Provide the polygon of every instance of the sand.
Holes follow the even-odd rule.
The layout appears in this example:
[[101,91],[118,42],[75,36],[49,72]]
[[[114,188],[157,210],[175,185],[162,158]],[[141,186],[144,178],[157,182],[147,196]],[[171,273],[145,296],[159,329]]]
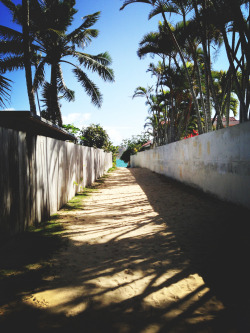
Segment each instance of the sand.
[[30,295],[24,295],[21,301],[26,310],[33,309],[32,316],[26,318],[24,310],[21,326],[33,328],[33,332],[68,332],[107,333],[210,332],[250,332],[249,315],[250,304],[249,279],[248,269],[250,256],[249,227],[250,222],[249,211],[225,202],[145,169],[118,168],[115,172],[110,173],[98,190],[83,202],[83,209],[69,211],[65,210],[59,211],[59,218],[66,228],[65,237],[69,238],[68,246],[59,251],[52,259],[53,266],[44,278],[42,286]]

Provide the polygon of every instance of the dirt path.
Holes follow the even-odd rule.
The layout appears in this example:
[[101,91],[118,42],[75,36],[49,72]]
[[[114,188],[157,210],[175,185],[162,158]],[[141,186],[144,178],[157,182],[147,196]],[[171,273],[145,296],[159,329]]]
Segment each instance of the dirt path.
[[103,185],[84,202],[84,209],[69,211],[63,210],[59,212],[61,220],[67,228],[66,236],[70,239],[68,247],[57,254],[53,259],[53,267],[44,279],[42,287],[38,288],[36,293],[22,299],[22,319],[19,327],[32,328],[34,332],[138,333],[215,332],[250,332],[249,317],[249,302],[250,298],[248,269],[250,256],[249,227],[249,211],[221,202],[202,193],[144,169],[133,169],[119,168],[106,179]]

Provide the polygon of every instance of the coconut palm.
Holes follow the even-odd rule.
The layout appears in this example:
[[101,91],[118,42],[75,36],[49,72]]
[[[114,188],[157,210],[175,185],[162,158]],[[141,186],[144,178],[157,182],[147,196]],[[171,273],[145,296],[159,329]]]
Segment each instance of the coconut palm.
[[22,17],[22,28],[23,42],[24,62],[26,81],[27,85],[27,89],[30,106],[30,110],[35,114],[36,114],[36,108],[34,91],[32,81],[31,57],[31,50],[30,46],[31,42],[30,37],[30,21],[29,17],[30,15],[29,4],[29,0],[22,0],[22,8],[23,12]]
[[[42,53],[37,69],[34,81],[34,85],[36,89],[43,83],[43,96],[46,103],[48,113],[51,115],[51,120],[61,126],[62,122],[59,101],[59,93],[69,101],[74,100],[74,92],[67,87],[64,81],[61,65],[62,63],[67,64],[73,67],[73,72],[77,79],[91,98],[92,103],[98,107],[102,105],[102,96],[97,86],[89,78],[82,68],[83,67],[97,74],[105,81],[114,81],[114,76],[113,71],[109,66],[111,63],[111,58],[107,52],[96,55],[91,55],[77,50],[80,48],[84,49],[92,40],[98,36],[98,31],[91,28],[100,16],[99,12],[83,17],[83,23],[72,32],[66,32],[71,23],[75,12],[69,11],[64,23],[61,22],[59,28],[57,24],[61,19],[56,9],[58,5],[58,0],[52,3],[48,2],[43,10],[45,14],[46,30],[36,31],[36,37],[39,41],[39,46]],[[44,81],[44,69],[46,64],[50,66],[51,70],[50,83]]]
[[[31,50],[31,54],[30,61],[36,68],[32,89],[36,90],[41,86],[43,89],[43,100],[47,106],[45,112],[49,119],[60,126],[62,125],[62,119],[59,101],[62,97],[70,101],[74,99],[74,92],[65,85],[61,65],[62,63],[71,65],[73,68],[73,72],[77,79],[91,98],[92,103],[100,108],[102,101],[102,96],[98,88],[85,72],[82,68],[84,68],[98,74],[105,81],[114,81],[114,75],[110,67],[111,59],[107,52],[101,53],[97,55],[92,55],[79,51],[80,48],[84,49],[92,40],[98,36],[98,31],[91,28],[100,16],[99,12],[83,17],[83,23],[76,29],[70,32],[68,30],[72,23],[74,15],[78,11],[74,10],[75,0],[34,0],[29,3],[28,14],[29,12],[29,46]],[[2,68],[6,70],[12,70],[25,67],[25,40],[24,33],[19,33],[5,27],[0,27],[0,36],[5,38],[0,41],[4,45],[5,51],[4,63]],[[0,0],[9,7],[17,24],[22,24],[26,12],[24,7],[20,6],[16,6],[9,0]],[[50,65],[50,82],[45,82],[45,66]],[[14,46],[15,40],[19,48]]]
[[0,70],[5,72],[20,69],[25,69],[26,81],[28,97],[29,98],[30,110],[36,115],[36,108],[33,85],[32,84],[32,72],[31,68],[32,64],[31,59],[34,52],[31,38],[30,34],[29,23],[29,0],[23,0],[22,5],[16,5],[10,0],[0,0],[8,9],[11,12],[14,22],[20,24],[22,27],[22,32],[17,31],[7,27],[0,25],[0,51],[2,56],[2,60],[0,64],[1,67]]

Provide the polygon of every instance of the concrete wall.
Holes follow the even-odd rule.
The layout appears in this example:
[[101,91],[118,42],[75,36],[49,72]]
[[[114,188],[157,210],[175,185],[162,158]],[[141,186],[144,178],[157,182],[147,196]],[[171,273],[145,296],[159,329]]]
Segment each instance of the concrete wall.
[[85,187],[104,174],[108,169],[112,167],[112,154],[103,152],[103,150],[80,146],[72,143],[41,136],[30,136],[25,133],[9,129],[0,128],[0,238],[6,235],[11,235],[25,230],[27,226],[32,225],[48,219],[50,215],[55,213],[79,191],[81,186]]
[[132,156],[131,163],[131,167],[144,167],[161,174],[163,174],[190,185],[198,187],[204,191],[211,193],[224,200],[239,204],[244,206],[250,208],[250,122],[212,132],[156,148],[148,151],[138,153],[137,155]]

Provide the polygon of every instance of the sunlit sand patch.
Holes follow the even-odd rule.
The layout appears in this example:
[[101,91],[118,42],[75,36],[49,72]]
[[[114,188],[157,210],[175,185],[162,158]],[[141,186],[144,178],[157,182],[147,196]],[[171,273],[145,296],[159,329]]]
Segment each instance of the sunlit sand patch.
[[156,323],[148,325],[145,329],[141,330],[140,333],[155,333],[159,332],[162,326],[162,325],[158,323]]
[[[162,275],[160,279],[163,284],[163,287],[158,289],[150,294],[144,298],[145,305],[151,306],[159,308],[167,308],[171,302],[171,304],[178,303],[178,309],[179,313],[182,313],[183,309],[187,308],[199,300],[199,298],[206,294],[209,290],[205,285],[204,281],[198,274],[190,275],[175,283],[172,283],[169,287],[164,287],[164,278],[166,282],[170,278],[169,271],[168,274]],[[177,315],[175,308],[173,311],[168,311],[166,315],[169,319],[173,315]],[[155,287],[159,282],[158,280],[153,286]]]
[[24,303],[28,303],[28,304],[38,308],[45,307],[53,313],[63,313],[67,316],[77,315],[79,313],[85,310],[88,306],[88,299],[83,301],[79,300],[85,295],[88,295],[88,290],[84,287],[72,287],[70,288],[58,288],[41,292],[34,294],[30,299],[24,299]]
[[78,287],[57,288],[37,293],[30,298],[23,301],[36,308],[46,308],[53,313],[61,313],[67,316],[74,316],[86,310],[90,303],[95,305],[96,308],[100,308],[105,307],[111,304],[118,303],[131,298],[144,292],[145,288],[150,282],[154,276],[150,275],[145,277],[142,271],[132,271],[126,268],[125,270],[114,275],[103,276],[87,281],[84,286]]
[[[92,313],[96,310],[106,311],[110,306],[114,306],[118,313],[133,316],[135,309],[134,304],[147,314],[154,310],[158,315],[159,322],[149,322],[141,329],[140,333],[160,333],[166,322],[183,315],[187,311],[191,311],[188,321],[210,320],[214,311],[219,311],[224,307],[221,303],[208,297],[209,291],[202,278],[197,274],[189,274],[189,261],[181,256],[182,252],[171,230],[149,203],[140,188],[136,185],[117,188],[118,194],[103,188],[103,193],[93,193],[93,198],[88,200],[84,211],[74,211],[66,213],[65,223],[67,227],[68,235],[71,241],[66,253],[61,253],[59,268],[59,274],[48,290],[36,294],[31,298],[24,300],[34,307],[45,307],[48,312],[60,314],[67,316],[75,316],[88,310]],[[125,323],[119,322],[116,331],[120,333],[131,332],[131,327]],[[68,285],[64,288],[55,288],[57,281],[61,284]],[[131,196],[125,195],[126,191],[131,191]],[[121,303],[123,310],[118,310]],[[71,223],[66,219],[72,219]],[[121,321],[125,319],[121,315]]]

